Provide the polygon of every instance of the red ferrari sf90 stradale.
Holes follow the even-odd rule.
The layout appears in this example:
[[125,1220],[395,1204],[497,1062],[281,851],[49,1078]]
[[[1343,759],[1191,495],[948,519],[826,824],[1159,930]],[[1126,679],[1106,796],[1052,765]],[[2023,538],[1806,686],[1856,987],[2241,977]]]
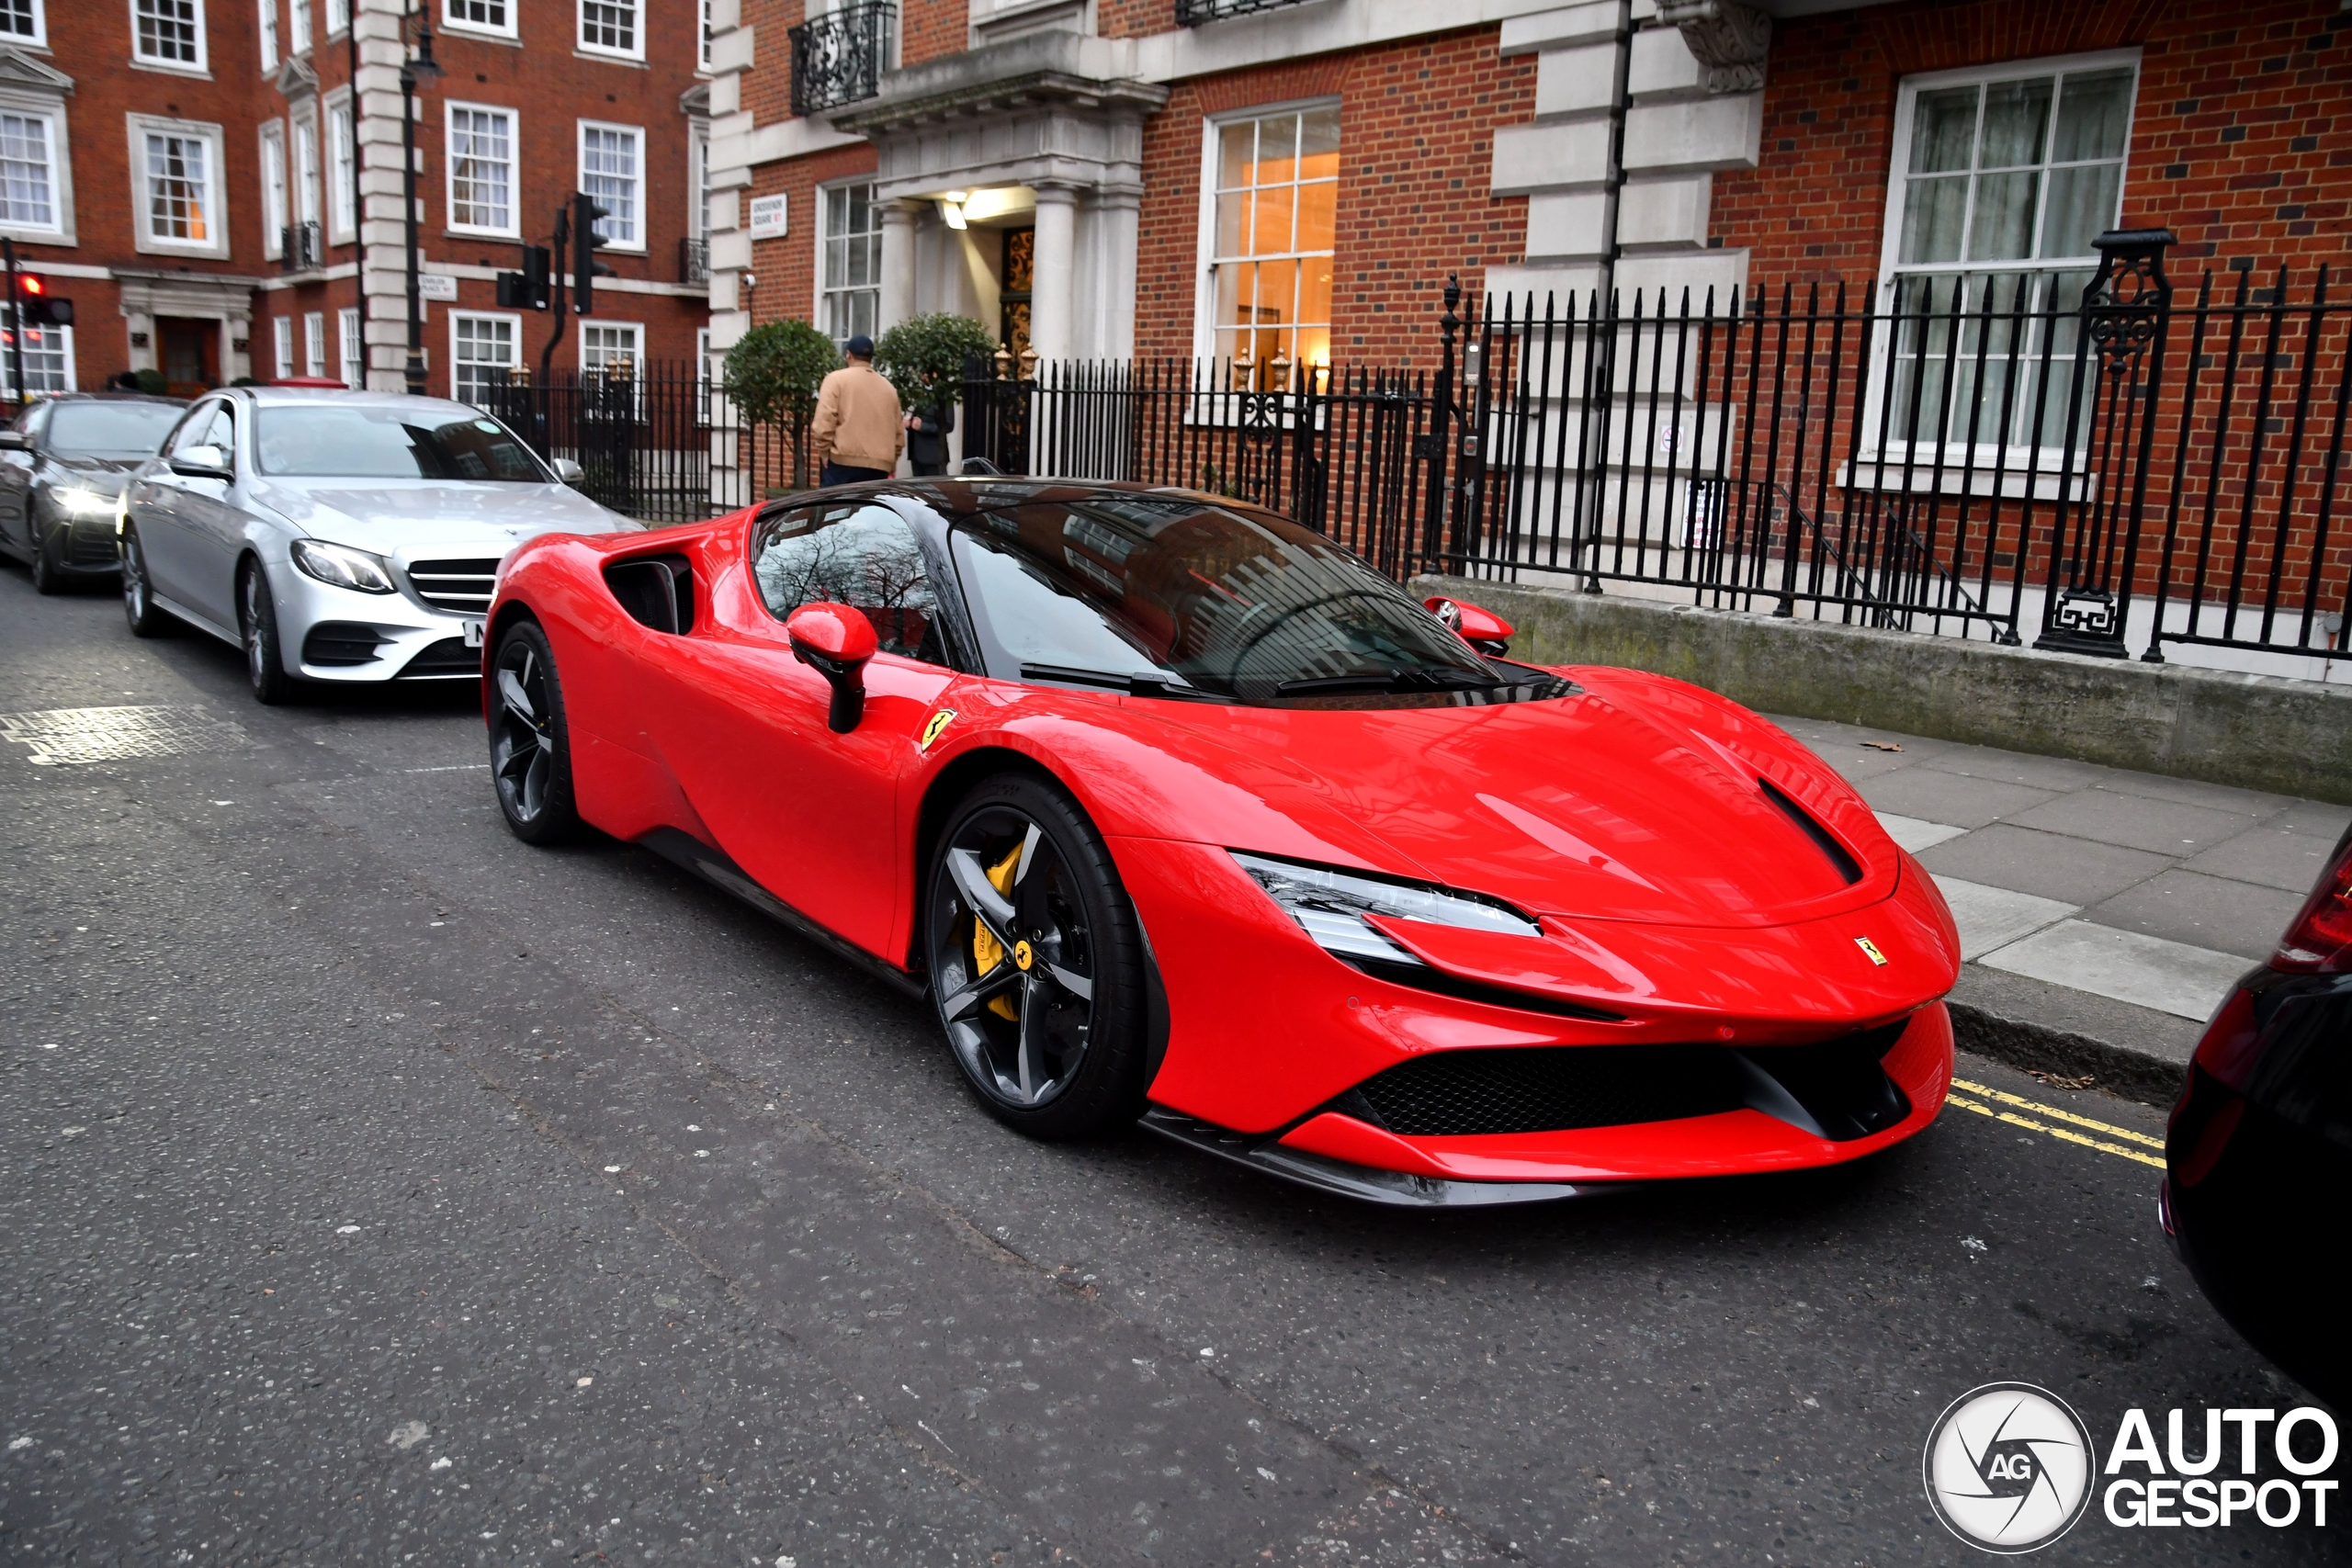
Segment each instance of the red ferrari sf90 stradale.
[[1450,1205],[1555,1198],[1644,1179],[1792,1168],[1853,1159],[1920,1131],[1943,1102],[1953,1044],[1942,998],[1957,975],[1958,936],[1939,892],[1838,775],[1779,728],[1700,688],[1626,669],[1541,669],[1508,658],[1509,627],[1470,605],[1422,604],[1329,540],[1241,503],[1204,494],[1095,483],[992,479],[876,483],[776,501],[696,526],[526,543],[504,568],[489,626],[485,707],[498,800],[518,836],[545,843],[588,825],[660,851],[933,1004],[956,1064],[991,1112],[1036,1137],[1073,1137],[1131,1122],[1270,1174],[1382,1202]]

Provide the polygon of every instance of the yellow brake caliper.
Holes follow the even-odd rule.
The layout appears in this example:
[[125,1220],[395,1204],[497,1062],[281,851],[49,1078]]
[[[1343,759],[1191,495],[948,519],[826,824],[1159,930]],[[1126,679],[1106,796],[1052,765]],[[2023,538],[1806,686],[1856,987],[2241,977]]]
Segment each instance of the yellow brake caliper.
[[[976,914],[974,919],[973,953],[976,976],[986,976],[1007,958],[1005,950]],[[1016,846],[1001,863],[988,869],[986,874],[990,884],[1000,893],[1010,897],[1015,870],[1020,857],[1020,847]],[[1018,1021],[1019,1013],[1009,996],[1001,994],[987,1003],[989,1010],[1009,1021]]]

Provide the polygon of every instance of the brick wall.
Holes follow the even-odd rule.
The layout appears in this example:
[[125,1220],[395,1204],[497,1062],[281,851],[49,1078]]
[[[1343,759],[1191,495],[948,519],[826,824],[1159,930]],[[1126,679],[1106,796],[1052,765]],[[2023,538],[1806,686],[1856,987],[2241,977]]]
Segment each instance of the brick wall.
[[899,0],[901,8],[899,57],[903,64],[912,65],[965,50],[968,40],[967,0]]
[[871,144],[859,143],[789,162],[764,164],[753,170],[753,183],[745,197],[746,211],[751,197],[784,193],[787,196],[788,233],[783,238],[754,243],[752,272],[758,284],[741,296],[755,325],[785,318],[813,321],[816,287],[816,239],[820,227],[815,193],[819,185],[874,173],[877,157]]
[[1535,71],[1533,57],[1501,58],[1497,29],[1482,28],[1360,51],[1178,83],[1165,109],[1147,124],[1136,333],[1138,354],[1190,355],[1193,351],[1204,118],[1313,96],[1338,96],[1341,108],[1341,164],[1335,245],[1333,357],[1340,363],[1427,364],[1435,357],[1437,301],[1449,270],[1475,292],[1486,267],[1520,261],[1524,248],[1525,200],[1488,197],[1494,128],[1532,116]]
[[2179,236],[2175,274],[2190,276],[2202,265],[2274,268],[2283,260],[2302,272],[2322,260],[2342,260],[2351,231],[2346,197],[2352,185],[2352,16],[2332,0],[2254,0],[2223,7],[2206,0],[2142,0],[2128,6],[2053,5],[2036,0],[1914,3],[1778,21],[1768,74],[1760,167],[1715,176],[1711,239],[1750,249],[1752,282],[1874,277],[1882,248],[1898,81],[1908,73],[2139,44],[2143,51],[2123,206],[2124,224],[2171,227]]

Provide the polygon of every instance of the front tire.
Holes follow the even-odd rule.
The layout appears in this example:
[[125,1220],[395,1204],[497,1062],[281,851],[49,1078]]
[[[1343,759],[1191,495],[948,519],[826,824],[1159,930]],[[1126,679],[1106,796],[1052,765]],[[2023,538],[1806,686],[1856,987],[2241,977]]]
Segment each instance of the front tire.
[[280,705],[292,699],[293,682],[284,669],[273,594],[260,562],[249,559],[241,574],[238,602],[249,684],[255,700],[265,705]]
[[29,531],[30,544],[29,568],[32,585],[39,594],[54,595],[63,592],[67,585],[63,573],[51,556],[51,540],[45,534],[38,519],[33,518]]
[[131,633],[140,637],[153,637],[165,635],[170,628],[167,616],[155,604],[143,554],[136,531],[126,527],[122,541],[121,583],[125,613]]
[[1148,1027],[1140,926],[1101,836],[1069,795],[1044,780],[1017,772],[986,779],[958,804],[933,854],[924,924],[932,991],[951,1050],[968,1084],[993,1115],[1026,1135],[1046,1140],[1087,1137],[1132,1122],[1143,1111]]
[[573,794],[567,721],[561,689],[550,647],[542,627],[528,620],[514,624],[501,637],[490,671],[492,710],[489,725],[491,764],[501,810],[511,830],[525,842],[543,846],[575,839],[582,829]]

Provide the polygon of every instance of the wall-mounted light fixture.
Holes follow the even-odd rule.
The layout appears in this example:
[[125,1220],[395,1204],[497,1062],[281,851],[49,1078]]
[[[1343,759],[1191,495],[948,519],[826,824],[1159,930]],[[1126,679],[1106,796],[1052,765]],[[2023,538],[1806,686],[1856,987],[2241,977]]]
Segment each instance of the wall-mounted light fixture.
[[950,231],[964,231],[967,226],[964,208],[968,193],[959,190],[943,193],[938,204],[943,221]]

